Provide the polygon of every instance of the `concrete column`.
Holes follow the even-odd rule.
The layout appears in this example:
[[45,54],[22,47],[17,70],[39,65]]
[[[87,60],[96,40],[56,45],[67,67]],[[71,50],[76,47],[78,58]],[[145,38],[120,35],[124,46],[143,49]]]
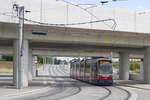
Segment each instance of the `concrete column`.
[[143,63],[143,59],[141,59],[140,66],[140,72],[142,76],[144,73]]
[[150,47],[146,48],[144,55],[144,79],[145,83],[146,83],[150,84]]
[[14,54],[13,56],[14,60],[14,76],[13,80],[14,78],[14,83],[18,89],[18,83],[21,82],[21,86],[22,88],[27,87],[28,87],[28,60],[29,55],[28,52],[29,54],[28,50],[29,46],[28,44],[28,40],[24,40],[23,45],[24,46],[23,55],[21,61],[22,62],[21,66],[23,66],[21,70],[21,75],[18,74],[19,70],[18,69],[19,66],[18,61],[19,52],[18,54],[18,40],[14,40],[14,48],[13,46],[14,50],[13,48]]
[[33,66],[34,64],[33,68],[32,72],[33,70],[32,75],[34,77],[36,77],[36,70],[37,68],[36,69],[37,65],[38,60],[37,62],[37,56],[34,56],[33,60],[34,58],[33,62],[34,60],[34,62]]
[[36,66],[35,61],[33,55],[32,57],[32,78],[36,76]]
[[38,75],[37,70],[37,56],[34,56],[33,59],[34,63],[33,64],[32,76],[35,77],[39,76]]
[[23,44],[24,48],[23,55],[23,60],[22,58],[23,62],[22,60],[23,64],[22,62],[23,65],[22,66],[24,67],[23,72],[23,78],[22,76],[23,80],[23,87],[28,87],[28,65],[29,61],[28,63],[29,59],[29,45],[28,40],[24,40],[24,46]]
[[119,66],[119,79],[122,80],[128,80],[129,78],[129,54],[124,52],[122,52],[120,53]]
[[29,73],[28,74],[28,80],[31,81],[32,81],[33,68],[32,61],[32,49],[29,49],[29,61],[28,65],[29,63],[28,70]]

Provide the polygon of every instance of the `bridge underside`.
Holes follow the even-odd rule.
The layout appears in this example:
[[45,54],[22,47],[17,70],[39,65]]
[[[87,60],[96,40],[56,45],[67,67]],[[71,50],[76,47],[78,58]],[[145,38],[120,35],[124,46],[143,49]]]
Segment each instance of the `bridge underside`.
[[[29,49],[32,49],[32,55],[50,56],[55,56],[72,57],[92,57],[90,56],[97,57],[101,57],[99,56],[105,57],[109,57],[111,52],[113,53],[113,57],[115,58],[119,58],[119,53],[121,52],[125,52],[129,53],[131,59],[132,58],[143,58],[144,56],[144,51],[145,49],[141,47],[138,48],[124,47],[109,46],[95,45],[77,44],[76,43],[72,44],[62,43],[57,43],[39,42],[29,42]],[[13,55],[13,40],[5,41],[7,40],[0,40],[0,55]]]

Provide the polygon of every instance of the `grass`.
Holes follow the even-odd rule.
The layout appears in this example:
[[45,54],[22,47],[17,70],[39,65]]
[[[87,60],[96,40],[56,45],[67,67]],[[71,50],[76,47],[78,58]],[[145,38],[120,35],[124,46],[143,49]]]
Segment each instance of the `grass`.
[[0,61],[0,73],[13,73],[13,62],[9,61]]
[[118,69],[118,62],[112,62],[112,65],[113,67]]
[[[0,61],[0,73],[13,73],[13,62],[9,61]],[[42,64],[37,64],[37,66],[38,68],[42,66]]]
[[43,64],[38,63],[37,65],[37,69],[38,68],[42,67]]
[[[137,73],[140,73],[140,62],[130,61],[130,70]],[[118,67],[119,63],[117,62],[112,62],[113,67],[118,69]]]
[[0,73],[13,73],[13,69],[1,68],[0,71]]

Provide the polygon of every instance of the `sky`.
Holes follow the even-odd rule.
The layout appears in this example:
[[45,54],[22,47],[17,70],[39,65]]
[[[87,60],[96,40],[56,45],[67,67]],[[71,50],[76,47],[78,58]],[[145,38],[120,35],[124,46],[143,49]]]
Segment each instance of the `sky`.
[[[118,8],[122,8],[136,10],[149,10],[150,8],[149,4],[150,6],[150,0],[125,0],[114,2],[113,2],[110,0],[109,0],[110,2],[109,3],[104,5],[105,6],[113,7]],[[69,0],[67,1],[82,3],[89,3],[92,4],[90,3],[94,4],[101,5],[100,2],[100,0]]]

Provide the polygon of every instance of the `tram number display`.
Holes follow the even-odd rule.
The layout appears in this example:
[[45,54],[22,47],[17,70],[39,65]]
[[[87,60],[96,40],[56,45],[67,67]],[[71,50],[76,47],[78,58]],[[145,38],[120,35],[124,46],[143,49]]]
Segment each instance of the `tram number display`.
[[102,64],[110,64],[112,62],[108,61],[101,61],[103,60],[99,61],[101,65]]

